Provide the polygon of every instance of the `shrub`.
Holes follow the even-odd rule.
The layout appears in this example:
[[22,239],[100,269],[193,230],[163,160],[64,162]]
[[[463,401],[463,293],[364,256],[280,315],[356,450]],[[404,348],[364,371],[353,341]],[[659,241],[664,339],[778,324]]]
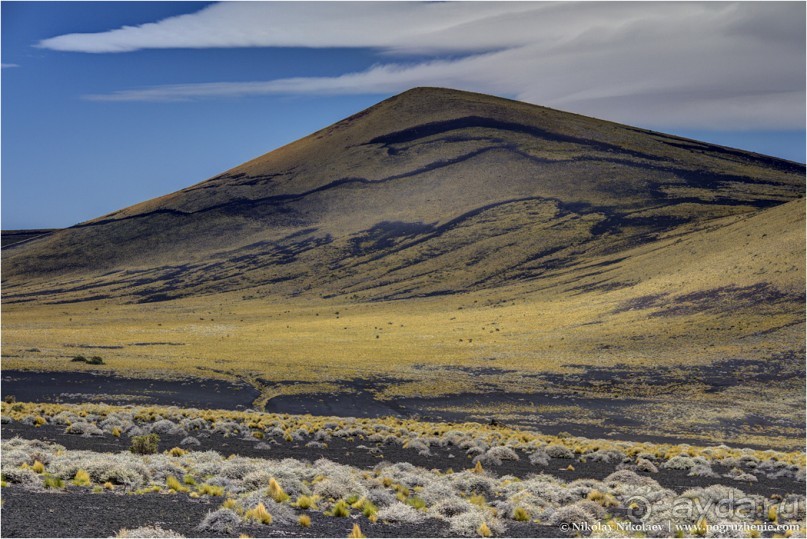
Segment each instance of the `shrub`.
[[707,477],[716,478],[720,477],[719,474],[715,473],[711,467],[712,466],[699,464],[692,467],[687,475],[689,476],[702,477]]
[[112,436],[118,438],[120,437],[122,433],[120,427],[116,427],[118,426],[114,427],[113,427],[111,431]]
[[65,431],[67,433],[81,435],[85,437],[96,436],[103,436],[103,431],[94,424],[83,421],[78,421],[69,425]]
[[233,510],[224,508],[208,513],[197,528],[199,531],[233,535],[242,521]]
[[184,538],[185,536],[171,530],[165,530],[158,526],[146,526],[129,530],[125,528],[120,530],[115,536],[117,538]]
[[164,419],[157,421],[151,425],[150,429],[152,433],[165,434],[173,434],[178,428],[176,424],[169,420]]
[[94,365],[103,365],[104,363],[103,359],[99,356],[94,356],[85,361],[87,364]]
[[758,480],[756,476],[750,473],[747,473],[742,470],[738,468],[734,468],[724,475],[724,476],[732,479],[736,481],[757,482]]
[[595,502],[606,508],[618,506],[619,504],[615,497],[612,495],[595,489],[590,491],[587,496],[587,499],[593,502]]
[[545,451],[538,449],[529,455],[529,460],[531,464],[539,466],[545,466],[549,465],[549,457]]
[[44,473],[45,469],[44,465],[41,461],[37,460],[36,460],[31,467],[31,468],[35,473],[40,474]]
[[463,499],[456,497],[450,497],[439,502],[432,507],[431,511],[445,518],[450,518],[473,510],[474,508],[470,503]]
[[471,509],[471,510],[449,518],[450,528],[451,532],[458,535],[467,536],[479,535],[480,529],[484,523],[490,530],[491,534],[495,532],[499,534],[503,532],[503,528],[498,521],[476,508]]
[[478,529],[478,534],[482,537],[491,537],[492,533],[489,527],[486,522],[482,522],[482,523]]
[[255,521],[265,525],[271,524],[272,520],[272,516],[266,509],[263,503],[259,503],[259,504],[245,513],[245,519]]
[[574,459],[574,454],[571,450],[566,447],[562,445],[553,444],[545,447],[545,452],[548,456],[553,458],[568,459]]
[[133,453],[143,455],[156,454],[158,450],[158,446],[160,438],[157,434],[152,433],[147,435],[139,436],[134,436],[131,441],[130,451]]
[[82,362],[86,363],[87,362],[87,358],[85,356],[81,355],[76,355],[78,356],[74,356],[71,360],[71,362]]
[[658,473],[658,469],[650,460],[643,458],[638,458],[636,465],[636,470],[649,473]]
[[76,452],[55,458],[51,466],[53,472],[63,478],[73,477],[80,468],[86,470],[94,483],[102,483],[109,482],[125,485],[136,488],[143,485],[149,478],[149,470],[138,458],[126,453],[116,454],[97,454],[88,458],[81,456],[81,453]]
[[597,519],[588,509],[577,504],[573,504],[568,506],[562,507],[554,511],[546,523],[553,526],[569,525],[567,526],[581,525],[585,523],[592,526],[596,523]]
[[[624,455],[618,451],[597,449],[597,450],[586,454],[586,460],[594,462],[600,462],[608,464],[620,461],[624,458]],[[575,452],[580,453],[585,452],[576,446]]]
[[362,532],[358,524],[354,523],[351,533],[348,536],[349,539],[362,539],[367,537],[362,533]]
[[475,457],[474,462],[482,462],[489,465],[500,466],[504,460],[510,460],[516,461],[520,460],[518,454],[510,448],[505,446],[497,446],[491,448],[485,453]]
[[29,468],[4,468],[2,475],[4,480],[10,483],[18,484],[26,486],[32,486],[41,484],[41,476],[35,473]]
[[662,464],[662,468],[669,469],[674,469],[678,470],[691,469],[696,464],[691,457],[679,455],[670,459]]
[[311,519],[309,515],[303,514],[298,518],[298,522],[300,526],[307,528],[311,526]]
[[200,444],[199,440],[198,439],[194,437],[189,436],[184,438],[180,441],[180,445],[185,446],[199,446]]
[[13,395],[6,395],[3,400],[4,400],[5,403],[10,404],[14,404],[16,401],[16,397]]
[[632,486],[659,486],[651,477],[641,476],[630,470],[618,470],[606,477],[603,481],[607,484],[619,484],[619,483]]
[[180,457],[186,454],[188,452],[187,451],[183,449],[178,447],[174,447],[168,451],[168,455],[175,457]]
[[423,514],[417,511],[410,506],[401,502],[397,502],[389,506],[380,510],[377,514],[377,516],[380,520],[392,523],[404,523],[415,524],[421,522],[424,518]]

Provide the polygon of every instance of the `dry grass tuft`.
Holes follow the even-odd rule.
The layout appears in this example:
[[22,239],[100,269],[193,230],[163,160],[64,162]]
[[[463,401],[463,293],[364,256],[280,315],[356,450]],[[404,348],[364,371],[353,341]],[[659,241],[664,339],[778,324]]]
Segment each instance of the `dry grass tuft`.
[[289,499],[289,495],[285,492],[281,486],[276,480],[275,478],[270,478],[268,492],[269,497],[271,497],[275,502],[282,503]]
[[92,483],[89,473],[83,469],[79,469],[76,473],[74,477],[73,482],[76,486],[90,486]]
[[259,503],[257,506],[247,511],[244,515],[244,519],[255,521],[265,525],[268,525],[272,523],[272,516],[267,510],[263,503]]

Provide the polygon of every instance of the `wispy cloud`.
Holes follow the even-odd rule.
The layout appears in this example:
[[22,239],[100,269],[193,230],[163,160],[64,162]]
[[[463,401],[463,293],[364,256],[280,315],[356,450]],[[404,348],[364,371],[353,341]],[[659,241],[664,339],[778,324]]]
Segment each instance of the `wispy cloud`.
[[[512,96],[522,100],[629,123],[720,129],[771,128],[804,128],[805,107],[805,4],[784,2],[694,3],[617,3],[451,2],[285,3],[235,2],[212,5],[198,12],[153,23],[93,34],[69,34],[42,41],[39,46],[56,50],[100,53],[162,48],[257,47],[370,47],[382,53],[386,61],[363,71],[331,77],[311,77],[224,83],[178,84],[118,91],[86,98],[107,101],[170,101],[272,94],[347,94],[390,93],[421,85],[445,86]],[[411,54],[418,54],[419,62],[405,61]]]
[[20,66],[18,64],[10,63],[2,63],[1,65],[0,63],[0,67],[4,69],[7,68],[15,68]]

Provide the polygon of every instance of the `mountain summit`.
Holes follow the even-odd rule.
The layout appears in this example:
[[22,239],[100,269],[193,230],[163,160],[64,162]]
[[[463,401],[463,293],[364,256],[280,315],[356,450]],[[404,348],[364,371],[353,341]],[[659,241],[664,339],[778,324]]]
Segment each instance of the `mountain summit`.
[[[640,269],[628,267],[637,255],[681,262],[696,251],[678,252],[677,241],[702,241],[704,253],[726,248],[724,235],[750,218],[783,234],[804,222],[803,203],[785,204],[802,196],[805,186],[804,165],[491,96],[438,88],[415,88],[389,99],[311,135],[187,188],[4,250],[4,301],[10,303],[34,301],[68,302],[98,299],[140,303],[237,289],[253,297],[306,295],[363,300],[395,299],[478,290],[516,284],[535,290],[605,290],[641,281]],[[644,268],[656,267],[647,259]]]

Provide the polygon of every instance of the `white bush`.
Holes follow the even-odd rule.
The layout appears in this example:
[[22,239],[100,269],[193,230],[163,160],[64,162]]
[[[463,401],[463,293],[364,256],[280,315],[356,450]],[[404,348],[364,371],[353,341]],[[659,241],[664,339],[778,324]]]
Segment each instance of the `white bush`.
[[574,504],[559,508],[553,511],[546,523],[552,526],[559,526],[564,524],[572,526],[585,524],[592,526],[598,522],[598,518],[591,512],[591,507],[578,504]]
[[484,512],[479,508],[475,506],[470,510],[448,519],[450,526],[450,530],[454,533],[464,536],[478,536],[478,530],[483,523],[486,523],[492,532],[496,535],[500,535],[504,529],[500,520],[491,515]]
[[66,428],[65,433],[81,435],[85,437],[96,436],[103,436],[104,434],[102,430],[92,423],[82,422],[76,422]]
[[486,451],[484,454],[479,455],[473,459],[473,463],[480,462],[485,465],[500,466],[504,460],[509,460],[516,461],[520,460],[518,454],[511,448],[504,446],[495,446]]
[[184,538],[185,536],[171,530],[166,530],[156,525],[154,526],[146,526],[133,529],[122,529],[114,536],[117,538]]
[[691,457],[686,456],[682,455],[677,455],[662,464],[662,468],[668,469],[685,470],[691,469],[696,464]]
[[553,458],[568,459],[574,459],[574,454],[571,450],[566,447],[562,445],[553,444],[545,447],[544,450],[548,456]]
[[429,509],[430,514],[444,518],[450,518],[474,510],[476,506],[473,505],[468,501],[456,496],[450,496],[436,503],[431,507]]
[[417,524],[422,522],[425,518],[424,514],[405,504],[398,501],[380,510],[377,515],[380,520],[392,523],[398,523]]
[[10,468],[3,467],[2,474],[6,481],[25,487],[34,487],[43,485],[41,476],[33,471],[29,468],[24,469],[16,467],[8,467]]
[[696,465],[692,467],[687,475],[689,476],[719,478],[719,474],[715,473],[709,465],[696,464]]
[[530,463],[537,466],[549,466],[549,457],[546,452],[541,449],[538,449],[530,454],[529,459]]
[[638,458],[636,464],[636,469],[643,472],[652,473],[658,473],[658,468],[650,460],[643,458]]
[[236,533],[241,523],[240,517],[233,511],[229,509],[220,509],[208,513],[200,524],[197,529],[203,532],[209,532],[232,535]]

